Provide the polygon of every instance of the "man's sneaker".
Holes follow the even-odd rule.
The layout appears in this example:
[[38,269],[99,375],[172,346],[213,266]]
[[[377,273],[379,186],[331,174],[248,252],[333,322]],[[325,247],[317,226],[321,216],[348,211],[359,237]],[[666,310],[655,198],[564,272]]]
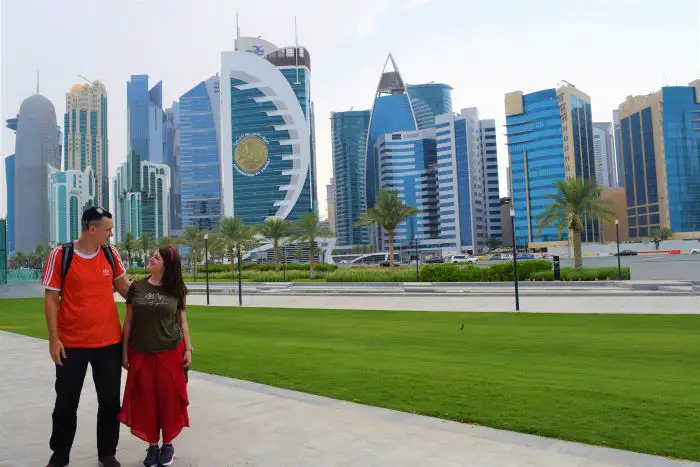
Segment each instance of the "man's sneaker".
[[146,467],[157,467],[158,461],[159,449],[157,445],[150,445],[147,450],[147,454],[142,464]]
[[170,444],[164,444],[160,449],[158,457],[158,465],[164,467],[172,465],[175,459],[175,452],[174,447]]
[[117,460],[115,456],[105,456],[98,459],[100,467],[121,467],[121,463]]

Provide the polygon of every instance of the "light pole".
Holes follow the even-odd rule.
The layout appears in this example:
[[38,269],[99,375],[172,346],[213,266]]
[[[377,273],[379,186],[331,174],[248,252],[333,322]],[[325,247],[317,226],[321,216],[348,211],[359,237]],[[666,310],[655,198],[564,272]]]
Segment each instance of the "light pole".
[[616,232],[617,256],[618,270],[618,280],[622,280],[621,269],[620,251],[619,232],[619,220],[617,219],[615,220]]
[[238,282],[239,302],[239,306],[242,306],[242,267],[241,263],[242,263],[241,251],[240,244],[237,248],[238,264]]
[[286,281],[286,245],[284,245],[282,246],[283,264],[283,279],[285,283]]
[[419,256],[418,245],[418,241],[417,237],[414,236],[415,246],[416,266],[416,282],[420,282],[419,269]]
[[514,272],[515,300],[516,311],[519,311],[520,308],[519,303],[518,273],[517,266],[517,244],[515,232],[514,221],[515,212],[514,208],[511,203],[510,213],[511,219],[511,224],[513,239],[513,250]]
[[205,253],[205,271],[206,291],[207,305],[211,304],[210,303],[209,288],[209,282],[208,259],[208,234],[205,233],[204,237]]

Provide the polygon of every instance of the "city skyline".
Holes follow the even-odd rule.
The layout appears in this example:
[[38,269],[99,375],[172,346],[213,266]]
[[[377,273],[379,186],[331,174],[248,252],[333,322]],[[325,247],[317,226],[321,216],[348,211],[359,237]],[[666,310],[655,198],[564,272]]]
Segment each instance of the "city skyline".
[[[508,152],[504,150],[502,94],[518,89],[533,92],[565,78],[592,96],[594,121],[610,121],[613,110],[629,95],[648,94],[667,84],[685,85],[698,75],[698,3],[680,0],[674,9],[652,4],[630,8],[629,2],[592,2],[586,6],[572,5],[563,10],[553,2],[541,1],[536,5],[502,4],[498,7],[442,0],[416,1],[361,1],[357,4],[314,6],[302,0],[297,8],[300,43],[314,55],[314,93],[316,121],[316,149],[320,210],[324,217],[326,205],[323,190],[332,173],[329,112],[371,107],[371,91],[376,85],[376,70],[389,50],[394,54],[409,85],[434,81],[452,86],[455,106],[472,105],[497,121],[500,178],[504,181]],[[164,108],[200,80],[217,72],[220,52],[231,49],[235,35],[235,8],[223,2],[211,9],[184,8],[184,3],[155,1],[146,3],[134,0],[130,8],[104,6],[76,0],[54,5],[31,0],[20,4],[2,4],[3,57],[3,120],[15,116],[23,99],[34,93],[36,69],[41,69],[41,93],[54,103],[57,116],[65,113],[63,98],[80,74],[102,81],[110,93],[109,176],[126,158],[126,84],[131,74],[149,74],[155,82],[162,80]],[[260,16],[250,7],[240,8],[242,32],[265,37],[283,46],[295,43],[292,17]],[[22,48],[10,48],[10,38],[20,36],[17,27],[29,20],[45,33],[28,39]],[[86,34],[80,23],[90,29],[95,44],[81,43],[78,54],[56,54],[42,45],[49,38],[58,50],[73,49],[77,37]],[[166,32],[192,24],[207,25],[195,28],[196,34],[174,37],[172,42],[155,41],[159,37],[173,37]],[[14,138],[10,130],[2,129],[2,157],[14,153]],[[576,56],[602,50],[609,52],[596,62],[582,63]],[[468,33],[459,32],[460,11],[476,20]],[[453,59],[465,45],[480,39],[485,40],[458,61]],[[124,36],[120,31],[134,28],[146,30],[153,43],[140,36]],[[573,39],[564,45],[544,40],[562,33]],[[0,190],[0,216],[7,214],[5,190]],[[650,69],[643,56],[657,55],[656,68]],[[408,26],[418,22],[425,33],[417,37]],[[330,12],[344,18],[343,24],[327,20]],[[607,37],[596,37],[594,30],[608,26]],[[108,24],[87,20],[94,16],[110,17]],[[54,18],[70,10],[59,27]],[[620,55],[628,57],[624,67],[616,67]],[[633,32],[637,40],[632,48],[626,38]],[[558,55],[574,43],[574,54]],[[5,184],[4,164],[0,164],[1,178]],[[519,21],[523,15],[533,11],[526,22]],[[505,194],[505,183],[501,183],[501,194]],[[559,57],[549,62],[546,56]]]

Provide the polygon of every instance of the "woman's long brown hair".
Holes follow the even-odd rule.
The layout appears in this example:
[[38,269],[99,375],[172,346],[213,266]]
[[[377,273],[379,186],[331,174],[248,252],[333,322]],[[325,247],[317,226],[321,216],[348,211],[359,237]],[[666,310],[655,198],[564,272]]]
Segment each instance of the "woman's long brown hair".
[[163,286],[166,292],[180,299],[184,299],[188,292],[187,288],[185,285],[182,273],[181,260],[178,250],[170,245],[159,247],[159,254],[163,259],[164,267],[164,271],[162,280]]

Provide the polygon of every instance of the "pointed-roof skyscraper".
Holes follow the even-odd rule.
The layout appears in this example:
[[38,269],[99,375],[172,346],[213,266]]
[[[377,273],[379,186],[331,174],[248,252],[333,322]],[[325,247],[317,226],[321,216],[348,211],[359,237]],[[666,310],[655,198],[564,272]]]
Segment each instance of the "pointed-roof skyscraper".
[[377,88],[371,114],[367,142],[366,184],[367,192],[367,208],[373,207],[380,184],[378,174],[379,174],[378,159],[375,149],[375,143],[380,136],[385,134],[404,131],[415,131],[418,127],[413,107],[408,95],[407,87],[399,71],[393,56],[390,52],[382,69],[382,73]]

